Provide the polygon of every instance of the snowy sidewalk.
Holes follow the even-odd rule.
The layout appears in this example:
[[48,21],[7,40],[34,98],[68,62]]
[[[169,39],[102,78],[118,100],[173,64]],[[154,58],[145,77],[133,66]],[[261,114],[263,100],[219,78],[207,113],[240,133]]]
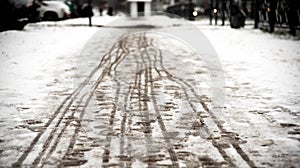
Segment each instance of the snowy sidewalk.
[[[54,22],[52,21],[45,21],[32,24],[29,24],[29,26],[43,26],[47,27],[52,26],[62,27],[69,26],[89,26],[89,18],[85,17],[87,18],[81,18],[69,19],[61,21]],[[106,16],[93,16],[91,20],[92,22],[92,26],[99,27],[105,26],[106,25],[110,23],[123,17],[124,17],[123,15],[117,16],[110,16],[104,15]]]
[[219,117],[222,118],[228,128],[239,135],[240,139],[245,142],[241,146],[255,163],[256,166],[271,167],[298,167],[300,151],[299,144],[300,91],[300,75],[300,48],[300,41],[288,35],[276,35],[263,32],[259,30],[253,30],[251,26],[240,30],[231,29],[228,27],[218,27],[199,26],[213,44],[223,65],[226,79],[226,96],[225,107]]
[[[101,28],[81,26],[86,20],[72,20],[54,23],[43,23],[27,26],[23,32],[14,31],[2,32],[0,36],[1,49],[0,76],[0,119],[1,123],[0,138],[0,165],[7,166],[15,165],[54,166],[64,166],[99,167],[103,166],[124,167],[240,167],[297,167],[300,160],[299,134],[300,88],[299,84],[300,42],[286,36],[276,36],[248,28],[237,30],[219,26],[209,26],[202,21],[194,23],[206,36],[215,48],[221,61],[225,78],[225,101],[219,106],[213,104],[211,95],[214,91],[212,74],[203,55],[198,55],[189,46],[166,34],[155,32],[187,31],[191,28],[163,19],[161,25],[150,26],[141,22],[137,28],[129,24],[125,26],[112,25]],[[99,24],[106,24],[108,20],[103,19]],[[150,28],[154,30],[143,33]],[[113,23],[122,23],[121,20]]]

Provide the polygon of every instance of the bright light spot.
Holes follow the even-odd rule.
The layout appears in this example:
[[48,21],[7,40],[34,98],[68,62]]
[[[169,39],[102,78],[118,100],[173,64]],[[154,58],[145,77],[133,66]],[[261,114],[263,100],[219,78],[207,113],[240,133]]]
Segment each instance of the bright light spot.
[[193,15],[195,18],[198,14],[198,12],[197,11],[193,11]]
[[217,9],[215,9],[212,11],[216,14],[218,12]]

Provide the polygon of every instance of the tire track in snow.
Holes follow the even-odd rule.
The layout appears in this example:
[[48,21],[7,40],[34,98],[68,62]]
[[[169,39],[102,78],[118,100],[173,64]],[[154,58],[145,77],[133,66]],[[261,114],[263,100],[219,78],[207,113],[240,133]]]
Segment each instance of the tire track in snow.
[[[68,112],[70,108],[74,103],[74,101],[85,87],[87,87],[91,80],[95,75],[104,65],[108,66],[102,72],[91,92],[88,99],[85,103],[87,106],[94,92],[107,72],[107,69],[111,68],[114,65],[108,65],[111,60],[111,54],[118,43],[112,47],[106,55],[104,55],[99,64],[95,67],[81,84],[67,97],[63,101],[47,122],[42,129],[33,140],[29,146],[18,159],[15,163],[12,164],[13,167],[20,167],[27,158],[31,158],[26,161],[28,165],[37,166],[40,162],[46,151],[50,148],[50,152],[48,156],[54,151],[57,144],[70,122],[65,117]],[[58,135],[57,139],[53,141],[55,141],[53,146],[50,146],[54,136],[60,130],[62,131]],[[68,123],[63,126],[61,126],[64,122]],[[43,142],[40,141],[44,138],[47,140],[42,140]],[[39,142],[43,145],[38,145]],[[81,101],[77,103],[80,105]],[[79,106],[77,106],[76,111]],[[32,151],[35,150],[35,153]],[[31,159],[34,158],[34,160]]]
[[[249,167],[256,167],[248,156],[242,149],[232,133],[226,131],[223,127],[220,120],[208,107],[203,99],[187,81],[174,75],[165,68],[163,52],[153,44],[153,40],[150,33],[136,33],[125,37],[118,42],[104,55],[99,64],[95,67],[81,84],[66,98],[63,101],[45,125],[43,130],[39,132],[30,145],[12,166],[18,167],[22,165],[30,165],[34,167],[42,167],[46,165],[49,158],[56,153],[57,148],[62,139],[67,139],[68,145],[60,159],[65,160],[71,159],[67,164],[60,160],[59,166],[65,166],[72,165],[72,156],[81,127],[81,122],[88,106],[93,96],[98,95],[97,89],[101,89],[101,84],[107,80],[111,80],[112,84],[111,89],[115,96],[110,98],[111,104],[105,108],[110,110],[110,115],[106,118],[108,121],[107,131],[103,145],[102,162],[102,166],[117,166],[113,163],[109,163],[111,159],[118,159],[117,165],[121,167],[131,167],[135,159],[145,163],[150,167],[159,166],[158,161],[162,159],[155,159],[156,156],[152,155],[151,148],[154,144],[153,131],[157,131],[152,128],[151,112],[156,116],[155,121],[157,123],[164,142],[159,142],[165,149],[169,156],[163,156],[164,160],[171,160],[171,167],[180,167],[179,162],[185,160],[181,157],[182,151],[177,150],[173,144],[182,142],[177,139],[171,138],[168,129],[168,124],[162,116],[160,107],[156,97],[157,93],[154,81],[154,73],[158,74],[158,79],[167,79],[177,84],[183,93],[184,99],[192,110],[193,113],[197,114],[198,110],[193,101],[193,97],[200,104],[219,129],[221,134],[229,138],[230,145],[234,148],[237,153]],[[129,57],[133,57],[135,66],[134,80],[133,84],[127,81],[122,80],[117,71],[121,63]],[[133,158],[134,150],[132,142],[134,136],[138,136],[137,132],[141,132],[145,135],[143,140],[146,144],[145,158]],[[233,157],[226,152],[226,147],[219,145],[218,139],[211,138],[209,140],[218,151],[226,162],[228,167],[237,166]],[[211,134],[210,125],[209,127],[199,115],[196,119],[198,126],[190,129],[199,129],[203,128],[207,134]],[[112,154],[112,138],[119,139],[119,158]],[[221,166],[212,160],[202,160],[198,158],[196,161],[205,166]],[[135,124],[141,125],[141,130],[135,130],[131,127]],[[87,161],[76,161],[72,166],[79,166]],[[103,97],[103,100],[96,98],[97,101],[103,104],[107,103]],[[116,119],[116,113],[121,115],[120,124]],[[116,130],[120,130],[120,136],[115,135]],[[93,78],[98,78],[92,85],[91,83]],[[71,135],[67,130],[72,127]],[[139,112],[138,117],[134,112]],[[104,92],[102,96],[107,96]],[[74,116],[78,114],[78,119]],[[123,100],[123,104],[119,101]],[[187,134],[184,138],[188,138]]]
[[178,160],[178,159],[174,150],[172,143],[169,138],[168,132],[165,125],[161,115],[160,112],[159,108],[157,104],[157,101],[155,97],[153,79],[152,74],[152,70],[153,68],[151,59],[149,53],[146,51],[149,49],[149,45],[146,37],[145,34],[142,34],[143,45],[142,47],[144,51],[141,51],[141,57],[143,61],[143,62],[146,66],[146,70],[145,74],[147,77],[145,82],[150,83],[150,92],[152,103],[153,101],[154,110],[156,114],[156,118],[158,122],[163,136],[166,143],[167,144],[166,149],[169,153],[170,157],[170,159],[172,162],[172,167],[179,167]]
[[[177,83],[182,87],[186,98],[187,98],[188,102],[192,109],[196,112],[195,108],[192,104],[187,93],[187,90],[183,88],[188,88],[193,93],[194,97],[196,97],[198,101],[202,106],[206,112],[210,115],[214,122],[217,126],[223,135],[224,134],[230,138],[230,143],[234,148],[241,158],[247,163],[249,167],[255,167],[254,163],[242,149],[239,145],[239,143],[231,134],[230,136],[231,133],[226,131],[223,127],[220,120],[218,119],[214,113],[210,110],[206,104],[196,92],[192,86],[182,79],[176,77],[167,71],[164,66],[163,61],[163,57],[161,53],[163,52],[159,51],[157,51],[161,54],[158,54],[160,59],[159,60],[160,68],[161,68],[163,72],[167,74],[168,79]],[[217,141],[213,138],[212,139],[212,143],[218,150],[224,159],[228,162],[229,166],[239,166],[233,164],[232,158],[229,157],[226,153],[222,146],[218,145]],[[209,127],[205,124],[201,118],[200,117],[200,122],[205,125],[205,129],[208,134],[209,132]],[[159,71],[157,66],[155,69]],[[156,63],[153,64],[157,65]]]

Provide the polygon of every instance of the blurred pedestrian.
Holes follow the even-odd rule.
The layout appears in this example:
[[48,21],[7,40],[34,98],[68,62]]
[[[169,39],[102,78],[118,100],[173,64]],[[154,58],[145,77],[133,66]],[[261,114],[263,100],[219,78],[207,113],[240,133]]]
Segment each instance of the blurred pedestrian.
[[253,0],[253,4],[254,14],[254,28],[257,29],[258,28],[259,20],[259,13],[261,4],[261,0]]
[[227,0],[220,0],[222,1],[221,6],[221,10],[222,22],[222,26],[226,25],[225,24],[226,14],[228,14],[227,5]]
[[193,0],[189,0],[188,7],[188,11],[187,9],[188,13],[188,20],[192,20],[190,21],[195,20],[195,16],[194,18],[193,14],[195,6],[193,2],[191,1]]
[[113,7],[109,6],[108,8],[107,15],[112,16],[113,16]]
[[212,25],[212,21],[214,17],[215,20],[215,25],[217,25],[218,18],[219,6],[219,0],[210,0],[210,7],[209,11],[210,15],[210,25]]
[[98,2],[100,16],[103,16],[103,10],[104,10],[107,3],[107,1],[105,0],[99,0],[99,4]]
[[300,17],[298,12],[296,11],[300,10],[300,1],[298,0],[287,0],[288,6],[289,7],[288,14],[288,22],[290,30],[290,34],[291,34],[295,36],[296,34],[296,28],[299,23],[299,17]]
[[117,6],[120,2],[119,0],[108,0],[108,9],[107,13],[109,16],[113,16],[115,12],[116,13],[115,11]]
[[241,0],[231,0],[230,3],[230,26],[233,28],[237,28],[244,27],[245,23],[245,19],[246,15],[242,9],[241,2]]
[[273,32],[274,32],[276,22],[277,22],[276,16],[276,12],[277,4],[278,0],[269,0],[268,15],[269,13],[268,17],[269,15],[269,24],[271,34]]

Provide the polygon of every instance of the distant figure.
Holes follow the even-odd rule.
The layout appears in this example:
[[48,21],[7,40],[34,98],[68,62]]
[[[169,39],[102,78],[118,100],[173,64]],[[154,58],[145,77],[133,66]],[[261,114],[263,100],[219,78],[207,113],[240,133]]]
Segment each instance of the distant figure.
[[222,26],[224,26],[225,25],[226,13],[228,14],[227,5],[227,0],[220,0],[222,1],[221,6],[221,10],[222,22]]
[[193,13],[195,7],[194,3],[191,1],[193,0],[189,0],[188,7],[188,11],[187,9],[188,13],[188,20],[192,20],[190,21],[195,20],[195,16],[194,18]]
[[215,20],[215,25],[217,25],[218,16],[219,8],[219,0],[210,0],[210,11],[209,9],[210,13],[210,25],[212,25],[212,21],[214,17]]
[[99,6],[99,12],[100,16],[103,16],[103,8],[100,8]]
[[99,0],[99,4],[98,2],[100,16],[103,16],[103,10],[104,10],[107,3],[107,1],[105,0]]
[[108,8],[107,15],[112,16],[113,16],[113,8],[109,6]]
[[276,12],[277,4],[278,0],[269,0],[269,11],[268,15],[269,17],[269,21],[270,31],[271,33],[274,32],[276,21]]
[[244,27],[245,23],[245,18],[246,16],[244,12],[241,7],[241,0],[231,0],[230,5],[230,26],[233,28],[237,28]]
[[254,9],[254,20],[255,24],[254,22],[254,28],[257,29],[258,28],[259,20],[259,13],[261,4],[261,0],[254,0],[254,5],[253,3]]
[[300,1],[298,0],[287,0],[288,6],[289,6],[288,15],[288,19],[290,31],[290,35],[291,34],[295,36],[296,34],[296,28],[299,23],[299,17],[300,17],[297,11],[298,10],[300,9]]
[[121,2],[118,0],[108,0],[108,9],[107,13],[109,16],[113,16],[116,9],[117,5]]

